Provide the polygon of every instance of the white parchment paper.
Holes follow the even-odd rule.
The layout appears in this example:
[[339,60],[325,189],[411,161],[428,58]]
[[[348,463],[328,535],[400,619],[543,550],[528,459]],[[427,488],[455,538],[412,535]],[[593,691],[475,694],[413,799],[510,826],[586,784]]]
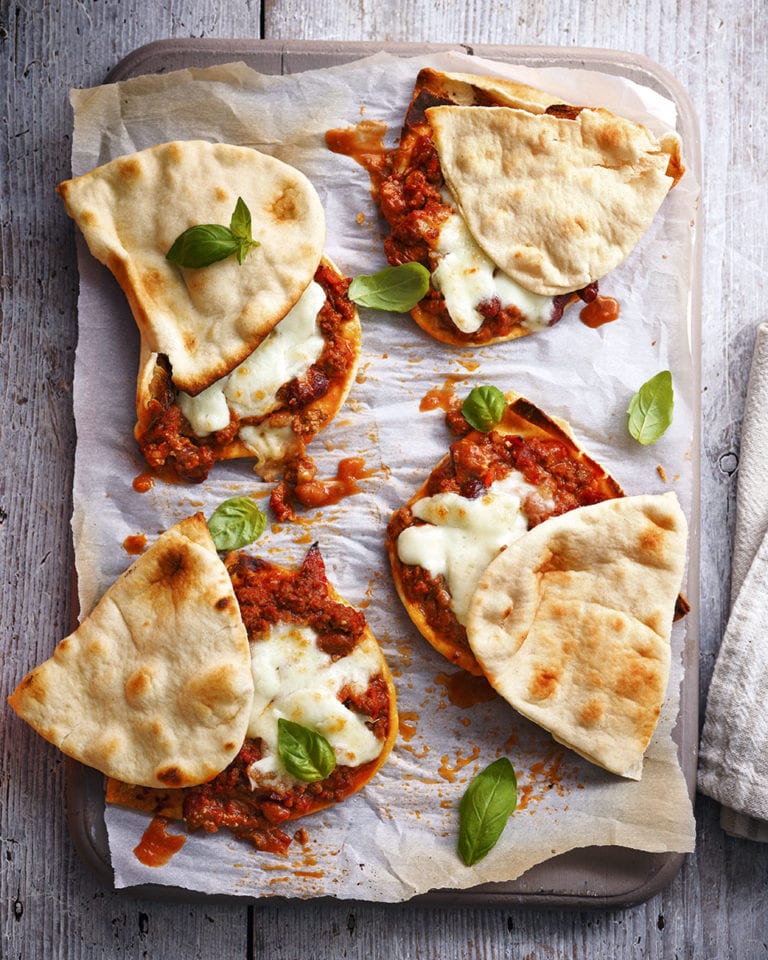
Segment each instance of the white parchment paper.
[[[637,249],[600,287],[621,302],[621,319],[594,331],[580,323],[576,306],[553,329],[513,342],[475,350],[458,350],[434,342],[405,317],[361,310],[364,334],[360,373],[345,410],[310,446],[322,477],[332,477],[339,459],[360,454],[377,474],[362,484],[364,492],[268,533],[249,550],[281,563],[298,564],[310,541],[319,541],[332,583],[352,603],[363,606],[395,674],[403,731],[389,762],[365,790],[345,803],[300,822],[310,839],[294,843],[287,859],[257,853],[227,834],[193,835],[165,868],[144,868],[132,852],[148,822],[138,813],[110,807],[106,815],[116,886],[150,883],[245,896],[318,896],[395,901],[432,889],[514,879],[539,861],[576,847],[616,844],[647,851],[690,851],[694,843],[694,820],[671,734],[678,713],[685,623],[673,629],[673,675],[641,782],[622,781],[561,748],[499,699],[460,707],[451,693],[455,671],[420,638],[403,611],[390,581],[383,543],[386,522],[428,474],[451,442],[440,412],[419,412],[422,396],[451,377],[462,395],[481,382],[520,392],[549,413],[569,420],[582,446],[617,478],[628,494],[674,490],[690,516],[693,484],[692,439],[696,427],[692,358],[687,336],[692,242],[698,186],[688,173],[669,197]],[[624,80],[586,71],[513,67],[452,53],[407,60],[380,54],[349,66],[282,77],[262,76],[240,64],[147,77],[74,93],[73,173],[78,175],[116,156],[172,139],[198,138],[249,145],[295,165],[312,179],[326,207],[329,255],[347,275],[372,272],[386,264],[381,243],[383,229],[370,195],[368,176],[354,161],[326,150],[325,131],[353,125],[363,117],[387,122],[389,143],[395,142],[419,67],[501,74],[550,90],[569,102],[606,106],[661,131],[675,125],[675,106],[652,91]],[[74,398],[78,433],[73,524],[81,607],[85,613],[131,560],[121,545],[129,534],[155,534],[200,508],[208,515],[223,498],[242,493],[268,496],[271,487],[256,480],[247,462],[217,465],[204,486],[155,485],[149,493],[135,493],[131,483],[144,467],[132,438],[138,336],[127,303],[107,270],[93,260],[80,240],[81,287]],[[519,773],[520,803],[496,848],[479,865],[466,869],[456,856],[457,804],[471,776],[503,752]],[[676,396],[674,424],[652,448],[639,447],[625,432],[628,399],[646,379],[666,367],[672,370]]]

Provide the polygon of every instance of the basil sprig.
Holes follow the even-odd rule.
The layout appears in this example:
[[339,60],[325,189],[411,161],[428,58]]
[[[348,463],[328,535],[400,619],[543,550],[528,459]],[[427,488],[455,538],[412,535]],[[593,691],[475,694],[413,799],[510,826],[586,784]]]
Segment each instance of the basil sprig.
[[496,844],[517,804],[517,784],[515,772],[510,762],[505,756],[492,763],[476,775],[462,797],[459,807],[459,828],[458,853],[465,865],[471,866],[485,857]]
[[266,526],[266,516],[249,496],[240,496],[223,501],[215,510],[208,521],[208,527],[218,551],[226,551],[240,548],[252,542],[262,535]]
[[419,262],[409,262],[397,266],[385,268],[371,275],[361,275],[354,278],[351,283],[348,292],[349,299],[359,305],[375,309],[403,313],[413,308],[425,295],[429,288],[430,275],[428,270]]
[[643,445],[651,444],[660,438],[671,424],[673,418],[674,400],[671,372],[664,369],[643,384],[631,400],[628,409],[628,431],[633,438]]
[[304,782],[316,782],[324,779],[332,773],[336,765],[335,755],[333,749],[327,740],[316,731],[284,718],[278,718],[278,753],[283,766],[291,775]]
[[189,268],[197,268],[204,267],[235,254],[239,263],[243,263],[249,251],[260,244],[252,238],[252,227],[250,210],[239,196],[231,218],[229,227],[217,224],[203,224],[190,227],[179,235],[166,254],[166,259],[182,267]]
[[506,407],[506,400],[501,390],[494,386],[484,385],[473,389],[463,403],[461,410],[463,416],[472,427],[482,432],[488,432],[502,420]]

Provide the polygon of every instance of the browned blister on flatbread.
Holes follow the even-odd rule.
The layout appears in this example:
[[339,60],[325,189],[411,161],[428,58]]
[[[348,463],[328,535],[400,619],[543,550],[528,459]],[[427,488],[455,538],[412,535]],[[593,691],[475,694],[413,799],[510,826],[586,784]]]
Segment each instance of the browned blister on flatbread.
[[670,634],[685,563],[687,524],[674,493],[617,498],[551,518],[515,541],[488,566],[473,595],[467,620],[468,641],[491,685],[519,712],[550,732],[555,739],[607,770],[635,780],[641,777],[643,755],[659,720],[670,669]]
[[237,753],[243,741],[251,709],[253,687],[248,640],[231,583],[201,513],[170,528],[118,578],[76,630],[59,643],[52,657],[26,675],[8,701],[18,715],[66,754],[113,777],[140,785],[168,788],[206,782],[224,768]]
[[[57,187],[69,214],[77,222],[93,255],[112,271],[127,297],[137,323],[149,349],[169,358],[176,385],[193,396],[227,373],[249,355],[298,300],[316,271],[325,245],[325,221],[322,206],[314,187],[301,172],[273,157],[247,147],[196,140],[165,143],[114,160]],[[173,243],[188,227],[204,224],[229,225],[238,197],[243,199],[251,214],[253,235],[260,245],[250,250],[242,264],[233,256],[199,269],[180,268],[165,258]]]

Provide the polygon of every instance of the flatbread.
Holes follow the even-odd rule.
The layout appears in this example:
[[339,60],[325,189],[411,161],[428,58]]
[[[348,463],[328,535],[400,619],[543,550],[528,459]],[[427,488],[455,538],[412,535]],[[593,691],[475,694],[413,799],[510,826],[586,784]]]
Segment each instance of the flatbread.
[[641,779],[643,754],[656,727],[668,682],[670,659],[670,633],[684,568],[687,532],[686,520],[674,493],[617,498],[551,518],[512,544],[488,566],[471,601],[467,625],[468,641],[490,684],[519,712],[550,732],[554,738],[605,769],[631,779]]
[[[242,362],[294,305],[311,280],[320,261],[325,241],[325,220],[321,203],[313,186],[301,172],[275,158],[246,147],[195,140],[165,143],[112,161],[57,187],[68,212],[81,230],[93,255],[112,271],[128,299],[136,321],[149,349],[169,358],[177,386],[194,396]],[[251,250],[241,266],[234,256],[199,269],[182,269],[166,260],[166,254],[177,237],[190,226],[211,223],[228,226],[239,195],[251,211],[253,236],[261,245]]]
[[[156,790],[108,780],[107,801],[169,818],[184,820],[190,830],[227,828],[259,849],[284,854],[292,838],[280,828],[283,822],[306,816],[345,799],[365,787],[387,759],[397,736],[398,724],[395,687],[385,658],[363,614],[346,603],[328,582],[320,549],[314,544],[297,570],[283,567],[240,552],[231,554],[226,561],[250,639],[255,688],[249,728],[241,750],[227,770],[208,784],[183,790]],[[335,754],[337,766],[325,779],[307,783],[296,779],[277,757],[277,719],[288,719],[325,736]]]
[[[465,624],[457,612],[450,577],[432,576],[426,567],[401,560],[400,536],[423,523],[416,515],[417,504],[445,489],[468,496],[463,504],[456,500],[457,512],[474,510],[474,505],[493,492],[492,481],[516,477],[520,498],[519,507],[512,499],[511,508],[488,520],[479,519],[474,540],[490,533],[485,558],[472,546],[456,552],[454,568],[463,575],[459,583],[461,594],[470,596],[483,568],[471,572],[468,557],[471,548],[475,562],[487,564],[505,544],[547,518],[579,506],[624,495],[614,478],[581,449],[566,422],[550,417],[525,398],[509,390],[505,415],[489,435],[471,430],[464,420],[465,435],[455,442],[412,497],[394,513],[387,527],[386,544],[395,587],[410,617],[422,636],[452,663],[479,677],[483,671],[467,640]],[[517,447],[520,451],[517,468],[512,463]],[[525,473],[532,482],[529,487],[523,482]],[[505,445],[510,444],[510,455],[505,454]]]
[[622,262],[644,234],[675,181],[673,157],[679,162],[679,141],[673,133],[658,140],[648,129],[602,109],[583,108],[574,116],[549,115],[508,107],[437,106],[426,110],[447,185],[475,240],[491,260],[521,286],[539,295],[553,296],[574,292],[605,276]]
[[23,720],[68,755],[112,777],[152,787],[178,787],[206,782],[223,769],[239,751],[248,723],[254,691],[248,641],[230,579],[212,541],[204,516],[199,513],[169,529],[117,579],[77,630],[60,642],[51,658],[29,673],[9,698],[10,705]]
[[598,296],[597,279],[622,261],[643,234],[667,192],[684,173],[678,137],[672,132],[658,140],[645,128],[602,110],[568,104],[550,93],[501,78],[439,72],[426,67],[418,73],[397,146],[382,158],[357,157],[371,175],[373,195],[391,230],[383,244],[389,263],[421,262],[432,273],[427,295],[410,310],[415,323],[435,339],[458,347],[500,343],[542,331],[558,323],[569,306],[580,300],[589,304]]
[[[142,337],[136,396],[137,421],[133,433],[148,464],[159,474],[187,482],[202,482],[215,462],[239,458],[251,459],[255,472],[265,480],[274,480],[303,453],[307,444],[331,422],[341,408],[355,380],[361,349],[361,327],[357,309],[347,296],[348,282],[329,259],[324,256],[309,289],[302,295],[301,301],[311,292],[314,311],[319,303],[315,331],[308,333],[304,322],[290,337],[281,333],[291,321],[289,313],[229,377],[248,383],[256,405],[250,413],[244,407],[225,402],[221,379],[210,386],[208,393],[219,390],[224,417],[217,429],[198,433],[181,410],[175,374],[167,358],[150,349],[146,339]],[[283,352],[272,350],[276,338],[286,345]],[[265,376],[253,376],[260,369]]]

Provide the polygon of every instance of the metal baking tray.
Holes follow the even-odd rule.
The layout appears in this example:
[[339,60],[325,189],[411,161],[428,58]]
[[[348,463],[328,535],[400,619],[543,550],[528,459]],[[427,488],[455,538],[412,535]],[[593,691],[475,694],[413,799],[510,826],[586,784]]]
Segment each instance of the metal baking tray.
[[[559,67],[593,70],[630,79],[660,93],[675,103],[687,166],[701,184],[701,150],[697,118],[688,94],[669,73],[652,61],[635,54],[599,49],[452,44],[389,44],[381,43],[201,39],[161,40],[138,48],[119,62],[106,79],[107,83],[147,74],[240,61],[264,74],[289,74],[347,63],[383,50],[391,54],[410,57],[453,49],[471,55],[534,67]],[[410,901],[432,905],[579,908],[621,908],[644,902],[671,883],[686,857],[678,853],[655,854],[615,846],[578,848],[539,864],[514,881],[481,885],[467,890],[436,890]],[[674,736],[691,798],[695,793],[698,734],[699,557],[700,479],[697,472],[693,479],[687,595],[693,602],[688,618],[680,712]],[[73,841],[84,862],[92,868],[106,887],[114,886],[104,816],[104,787],[102,774],[67,759],[67,815]],[[700,357],[701,231],[698,225],[692,233],[692,288],[690,292],[690,341],[694,359]],[[146,885],[118,890],[126,894],[185,901],[229,899],[161,885]],[[697,401],[700,396],[698,363],[694,363],[693,394]],[[700,463],[700,438],[696,430],[693,439],[694,463]]]

